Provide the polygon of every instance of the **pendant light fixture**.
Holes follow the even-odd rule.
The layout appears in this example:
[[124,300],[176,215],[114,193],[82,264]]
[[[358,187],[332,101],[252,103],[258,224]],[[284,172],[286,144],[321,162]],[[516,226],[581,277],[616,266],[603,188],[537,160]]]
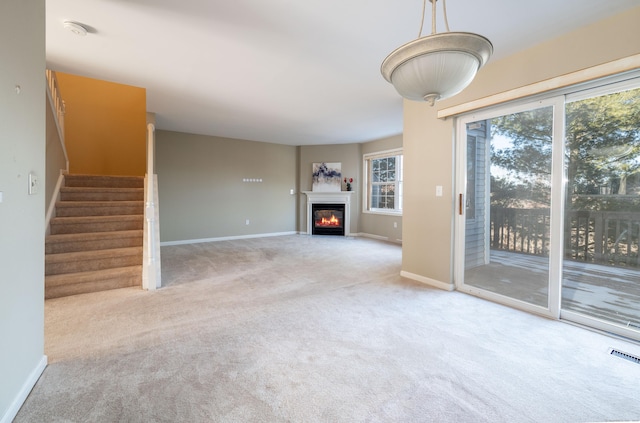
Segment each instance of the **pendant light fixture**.
[[471,83],[477,72],[489,59],[493,51],[493,46],[487,38],[477,34],[465,32],[450,32],[446,12],[446,0],[442,0],[446,32],[438,34],[436,30],[436,4],[438,0],[429,0],[432,4],[432,34],[422,37],[422,31],[427,0],[423,0],[422,21],[417,39],[401,46],[388,55],[382,63],[381,72],[384,78],[391,83],[402,97],[417,101],[427,101],[433,106],[436,101],[448,98],[459,93]]

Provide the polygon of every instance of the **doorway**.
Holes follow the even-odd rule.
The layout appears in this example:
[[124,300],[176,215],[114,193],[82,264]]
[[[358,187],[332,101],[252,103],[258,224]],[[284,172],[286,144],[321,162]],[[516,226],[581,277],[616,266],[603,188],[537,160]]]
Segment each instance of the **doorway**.
[[457,185],[456,254],[455,283],[458,290],[528,311],[554,318],[561,318],[640,340],[640,260],[639,256],[640,218],[640,79],[623,80],[574,92],[503,106],[459,117],[457,123]]

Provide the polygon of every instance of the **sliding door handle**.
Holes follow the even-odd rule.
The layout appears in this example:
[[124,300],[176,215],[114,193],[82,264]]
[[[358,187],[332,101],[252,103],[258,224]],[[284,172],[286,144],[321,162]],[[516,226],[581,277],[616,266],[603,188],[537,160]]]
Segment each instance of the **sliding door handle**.
[[461,192],[459,195],[459,215],[463,215],[463,195]]

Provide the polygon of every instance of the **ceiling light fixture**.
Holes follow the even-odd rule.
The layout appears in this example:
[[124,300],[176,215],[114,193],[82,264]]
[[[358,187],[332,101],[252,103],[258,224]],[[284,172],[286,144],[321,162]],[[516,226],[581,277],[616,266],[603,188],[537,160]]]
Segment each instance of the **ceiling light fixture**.
[[81,36],[86,36],[88,31],[86,27],[79,23],[71,21],[64,21],[63,26],[70,31],[76,35]]
[[427,101],[433,106],[436,101],[445,99],[459,93],[471,83],[477,72],[489,59],[493,51],[493,46],[487,38],[477,34],[465,32],[450,32],[446,12],[446,0],[442,0],[446,32],[438,34],[436,30],[436,0],[429,0],[432,4],[432,34],[422,37],[422,33],[427,0],[423,0],[423,8],[422,19],[418,38],[396,49],[386,57],[381,66],[381,73],[386,80],[391,83],[402,97],[417,101]]

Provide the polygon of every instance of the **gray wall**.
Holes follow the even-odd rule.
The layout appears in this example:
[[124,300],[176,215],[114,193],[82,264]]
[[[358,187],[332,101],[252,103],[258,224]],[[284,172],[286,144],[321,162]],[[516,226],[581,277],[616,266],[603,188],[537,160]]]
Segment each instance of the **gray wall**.
[[[157,130],[156,135],[156,170],[158,175],[161,241],[165,243],[232,237],[275,234],[291,232],[306,232],[306,197],[301,191],[311,191],[312,164],[316,162],[341,162],[343,176],[354,177],[351,214],[351,232],[397,242],[401,241],[402,217],[362,214],[362,154],[402,147],[402,135],[360,144],[305,146],[291,146]],[[262,179],[263,182],[243,182],[243,179]]]
[[[3,194],[0,210],[0,419],[10,421],[45,364],[44,349],[44,294],[45,140],[45,0],[1,0],[0,9],[0,99],[0,190]],[[39,193],[28,196],[28,175],[31,171],[40,178]],[[16,84],[20,86],[20,93],[16,93]]]
[[[289,193],[296,190],[297,147],[291,146],[189,134],[158,130],[156,134],[156,163],[158,178],[161,242],[166,242],[270,234],[295,231],[296,196]],[[262,182],[243,182],[243,179],[262,179]],[[247,218],[251,224],[244,224]]]

